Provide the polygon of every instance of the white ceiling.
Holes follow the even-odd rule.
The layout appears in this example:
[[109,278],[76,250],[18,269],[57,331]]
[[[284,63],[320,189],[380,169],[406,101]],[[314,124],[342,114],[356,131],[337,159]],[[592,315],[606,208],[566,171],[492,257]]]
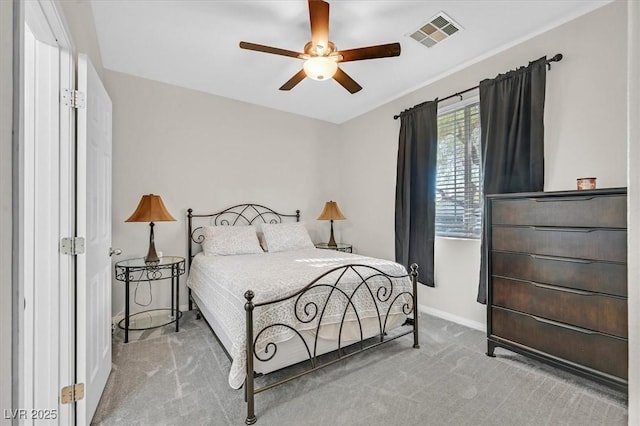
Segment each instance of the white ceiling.
[[[567,0],[425,1],[361,1],[339,0],[330,1],[330,38],[340,50],[400,41],[402,52],[399,57],[343,63],[340,67],[362,86],[364,90],[352,95],[333,80],[321,82],[307,78],[289,92],[277,89],[302,68],[302,60],[239,49],[240,40],[302,52],[304,45],[310,38],[307,2],[302,0],[277,1],[135,0],[91,0],[104,67],[113,70],[335,123],[342,123],[474,62],[604,5],[611,0],[571,1]],[[433,48],[427,48],[407,36],[442,10],[464,29]],[[556,54],[553,46],[549,46],[548,56]]]

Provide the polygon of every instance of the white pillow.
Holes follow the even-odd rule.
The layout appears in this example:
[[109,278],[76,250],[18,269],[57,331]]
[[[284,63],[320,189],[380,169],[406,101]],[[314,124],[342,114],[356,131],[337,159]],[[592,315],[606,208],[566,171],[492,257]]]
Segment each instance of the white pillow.
[[208,256],[213,255],[232,255],[247,254],[264,253],[257,238],[256,229],[252,226],[205,226],[203,232],[205,238],[202,245],[204,254]]
[[309,235],[307,230],[303,224],[295,221],[294,223],[262,224],[262,230],[267,248],[269,252],[279,252],[303,249],[311,248],[315,247]]

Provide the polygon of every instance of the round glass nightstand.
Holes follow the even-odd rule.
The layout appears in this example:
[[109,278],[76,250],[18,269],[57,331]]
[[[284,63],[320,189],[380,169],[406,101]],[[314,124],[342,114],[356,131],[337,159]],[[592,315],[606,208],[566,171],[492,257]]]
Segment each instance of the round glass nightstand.
[[[182,314],[179,309],[179,277],[185,273],[185,258],[172,256],[164,256],[158,262],[146,263],[143,258],[137,258],[120,261],[115,264],[115,279],[125,283],[125,318],[117,324],[125,330],[125,343],[127,343],[129,330],[142,330],[159,327],[176,322],[176,332],[179,331],[179,320]],[[136,313],[131,316],[130,311],[130,283],[158,281],[171,279],[171,307],[163,309],[154,309]],[[169,316],[156,315],[164,311],[169,312]],[[136,317],[132,326],[132,317]]]
[[321,249],[334,250],[342,252],[352,253],[352,245],[343,243],[339,243],[338,242],[336,246],[331,246],[326,243],[316,243],[315,246],[316,248]]

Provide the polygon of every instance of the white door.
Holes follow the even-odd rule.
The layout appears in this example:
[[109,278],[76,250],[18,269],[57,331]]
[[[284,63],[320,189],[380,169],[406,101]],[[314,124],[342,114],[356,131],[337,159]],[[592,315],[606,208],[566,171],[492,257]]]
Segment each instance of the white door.
[[[61,88],[70,89],[75,82],[74,67],[70,39],[61,23],[57,10],[49,1],[34,2],[24,2],[22,96],[22,125],[17,129],[21,137],[17,169],[19,178],[18,225],[19,252],[18,282],[19,296],[24,301],[23,310],[17,314],[19,333],[18,381],[20,388],[14,407],[27,413],[38,412],[45,417],[55,417],[60,425],[72,424],[73,412],[70,404],[60,404],[60,389],[73,383],[75,368],[73,333],[74,257],[62,254],[59,245],[61,238],[72,236],[74,231],[74,174],[75,114],[60,98]],[[21,425],[41,424],[37,416],[18,415]]]
[[111,263],[110,259],[111,235],[111,206],[112,106],[111,101],[97,73],[86,55],[78,55],[78,91],[85,96],[84,107],[80,105],[77,116],[77,235],[86,237],[85,254],[77,257],[77,316],[76,331],[77,353],[76,366],[77,382],[85,384],[85,397],[77,403],[77,425],[89,425],[99,402],[111,369]]
[[[24,144],[21,153],[21,163],[22,179],[20,185],[23,228],[20,236],[21,244],[21,274],[23,285],[24,308],[23,347],[23,391],[19,407],[28,410],[44,408],[57,409],[60,381],[58,363],[61,348],[59,339],[60,257],[58,252],[59,230],[60,189],[59,174],[59,111],[58,100],[59,64],[58,47],[51,42],[44,17],[39,21],[30,13],[30,20],[24,28],[24,95]],[[22,424],[34,424],[33,420],[29,419]]]

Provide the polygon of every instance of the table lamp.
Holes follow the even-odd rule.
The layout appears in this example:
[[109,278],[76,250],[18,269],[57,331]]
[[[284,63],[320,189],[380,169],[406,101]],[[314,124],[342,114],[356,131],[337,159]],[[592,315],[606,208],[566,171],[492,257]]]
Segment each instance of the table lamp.
[[331,228],[330,239],[328,243],[328,247],[337,247],[334,237],[333,228],[333,220],[345,220],[346,218],[341,211],[335,201],[326,202],[323,210],[317,220],[331,220]]
[[125,222],[149,222],[150,228],[149,247],[147,255],[144,259],[146,263],[155,263],[159,262],[154,242],[154,222],[163,221],[174,221],[176,220],[168,211],[159,195],[149,194],[147,195],[143,195],[135,211]]

